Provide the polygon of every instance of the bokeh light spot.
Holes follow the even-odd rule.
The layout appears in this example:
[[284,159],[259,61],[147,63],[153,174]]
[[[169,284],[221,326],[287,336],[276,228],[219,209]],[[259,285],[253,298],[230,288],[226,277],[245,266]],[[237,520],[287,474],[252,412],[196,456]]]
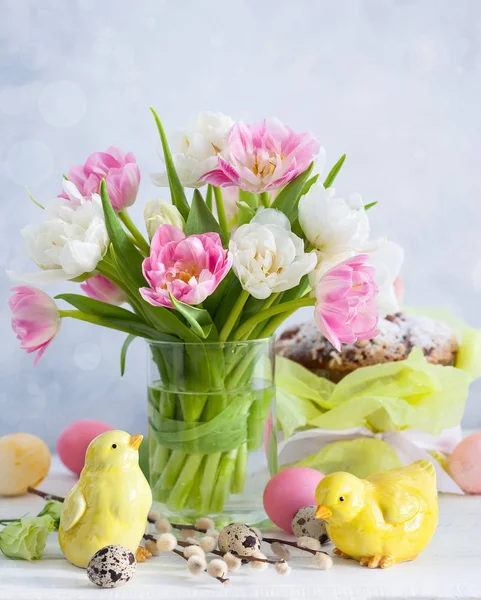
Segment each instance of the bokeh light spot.
[[37,140],[22,140],[12,145],[8,152],[6,162],[7,172],[12,180],[16,183],[25,186],[33,186],[40,185],[50,177],[53,171],[54,165],[54,157],[52,151],[44,143]]
[[102,357],[101,348],[97,344],[85,342],[80,344],[75,348],[73,356],[74,362],[80,369],[89,371],[95,369],[100,364]]
[[42,117],[49,125],[59,128],[67,128],[77,124],[85,115],[87,108],[87,100],[85,92],[76,84],[67,80],[50,83],[45,86],[40,94],[39,103],[39,110]]

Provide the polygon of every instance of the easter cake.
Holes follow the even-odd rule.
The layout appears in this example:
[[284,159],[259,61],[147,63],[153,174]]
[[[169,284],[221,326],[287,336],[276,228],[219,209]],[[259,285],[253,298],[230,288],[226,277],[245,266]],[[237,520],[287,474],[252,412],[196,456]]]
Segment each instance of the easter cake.
[[322,334],[312,321],[292,326],[284,331],[277,340],[276,353],[302,365],[311,371],[337,382],[357,368],[402,360],[406,359],[413,347],[421,348],[428,363],[447,366],[454,365],[458,348],[458,342],[456,336],[447,326],[424,316],[397,313],[379,320],[377,336],[370,340],[359,340],[352,344],[344,344],[338,352]]

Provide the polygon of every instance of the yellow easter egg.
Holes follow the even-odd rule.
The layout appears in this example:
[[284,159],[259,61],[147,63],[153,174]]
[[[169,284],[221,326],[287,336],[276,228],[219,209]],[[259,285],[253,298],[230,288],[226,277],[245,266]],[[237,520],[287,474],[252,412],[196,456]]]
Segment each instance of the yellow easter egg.
[[48,447],[41,439],[33,435],[25,433],[15,433],[0,438],[0,496],[16,496],[26,493],[28,486],[36,487],[47,475],[50,467],[51,457]]

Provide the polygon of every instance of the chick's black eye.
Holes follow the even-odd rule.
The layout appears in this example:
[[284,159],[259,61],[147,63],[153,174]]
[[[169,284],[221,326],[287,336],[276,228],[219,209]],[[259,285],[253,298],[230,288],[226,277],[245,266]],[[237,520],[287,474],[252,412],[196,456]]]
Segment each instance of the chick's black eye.
[[112,449],[116,449],[117,448],[117,444],[113,443],[115,444],[112,444]]
[[340,502],[343,502],[345,499],[342,495],[339,499]]

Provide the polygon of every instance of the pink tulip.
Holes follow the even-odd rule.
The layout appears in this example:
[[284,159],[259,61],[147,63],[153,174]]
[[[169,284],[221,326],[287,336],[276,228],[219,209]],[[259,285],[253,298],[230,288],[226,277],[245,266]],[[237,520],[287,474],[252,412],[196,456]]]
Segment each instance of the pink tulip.
[[357,340],[370,339],[377,334],[378,312],[375,298],[379,291],[374,281],[375,269],[364,264],[368,259],[368,255],[357,255],[342,262],[331,269],[321,278],[316,290],[317,303],[315,309],[315,316],[317,324],[323,334],[338,351],[341,347],[341,343],[353,343]]
[[12,312],[12,327],[21,343],[21,348],[27,351],[27,353],[37,352],[34,363],[36,364],[59,330],[61,322],[57,307],[51,297],[44,292],[36,288],[25,286],[18,286],[11,290],[15,294],[10,298],[9,305]]
[[218,167],[203,175],[200,180],[218,187],[237,186],[244,190],[256,193],[277,189],[284,186],[301,173],[306,170],[320,150],[320,144],[314,137],[307,133],[298,134],[276,119],[267,119],[262,122],[249,126],[241,122],[235,123],[230,132],[222,156],[218,154]]
[[186,304],[195,305],[199,304],[211,295],[228,272],[232,263],[232,258],[229,252],[223,248],[219,235],[215,233],[208,233],[186,237],[182,230],[172,225],[165,224],[158,228],[151,242],[151,254],[143,261],[143,273],[150,287],[141,288],[140,293],[147,302],[155,306],[173,307],[169,295]]
[[[68,180],[75,185],[83,197],[90,199],[92,194],[99,194],[101,180],[105,179],[110,200],[115,211],[120,212],[135,203],[140,181],[140,172],[133,153],[124,154],[121,150],[111,146],[106,152],[97,152],[90,155],[84,165],[74,166],[68,170]],[[58,196],[68,199],[68,195],[64,192]]]
[[89,297],[109,304],[120,305],[127,301],[127,297],[123,290],[122,290],[108,279],[102,275],[96,275],[91,277],[81,284],[81,288]]

